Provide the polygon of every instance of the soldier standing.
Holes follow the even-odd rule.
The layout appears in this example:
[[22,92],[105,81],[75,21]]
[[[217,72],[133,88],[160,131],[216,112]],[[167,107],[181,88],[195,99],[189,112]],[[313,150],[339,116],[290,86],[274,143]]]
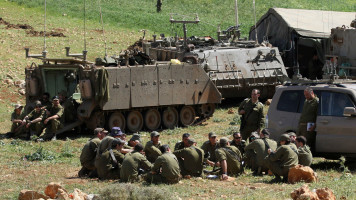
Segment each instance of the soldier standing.
[[312,89],[313,88],[307,87],[304,91],[305,100],[299,122],[298,132],[298,136],[304,136],[307,140],[307,144],[311,147],[312,153],[314,150],[315,140],[316,134],[315,130],[316,126],[316,121],[318,108],[319,100],[314,93]]
[[251,97],[250,99],[248,98],[244,100],[241,104],[238,109],[238,111],[241,116],[241,123],[240,130],[242,137],[243,140],[247,140],[247,138],[252,134],[250,133],[255,131],[260,132],[260,131],[264,124],[264,120],[263,105],[260,101],[259,103],[260,90],[256,89],[253,89],[251,93]]
[[161,11],[162,1],[163,0],[157,0],[157,5],[156,3],[157,11],[158,12],[160,12]]
[[268,170],[268,166],[264,158],[269,155],[268,154],[268,149],[270,149],[274,152],[277,148],[277,142],[269,138],[270,133],[269,133],[267,129],[263,129],[260,134],[260,138],[259,138],[248,144],[245,148],[246,151],[252,151],[256,153],[254,154],[249,154],[247,158],[250,161],[252,170],[254,175],[262,175],[262,172],[267,172]]
[[28,138],[28,134],[25,132],[25,128],[26,122],[24,121],[23,120],[25,116],[24,117],[24,112],[22,112],[23,107],[21,104],[17,104],[13,107],[15,107],[14,111],[11,115],[11,120],[12,124],[10,133],[8,133],[7,137],[12,137],[17,138],[26,139]]
[[188,142],[189,142],[189,147],[179,150],[175,151],[174,154],[178,159],[181,158],[180,167],[182,176],[185,178],[189,178],[193,176],[195,177],[199,177],[201,176],[203,172],[204,152],[203,150],[198,147],[196,147],[196,143],[194,139],[190,138]]
[[56,137],[55,132],[56,134],[56,131],[63,127],[62,126],[61,118],[63,114],[63,107],[60,105],[58,96],[54,96],[52,99],[52,105],[50,109],[51,110],[47,110],[47,115],[48,117],[43,122],[46,127],[46,129],[45,133],[41,138],[45,140],[55,139]]
[[275,179],[272,181],[278,182],[282,181],[280,176],[283,176],[283,181],[287,183],[289,169],[297,165],[298,163],[298,156],[296,152],[291,148],[289,135],[285,134],[282,134],[280,138],[280,145],[275,152],[271,149],[268,149],[268,153],[269,155],[267,158],[266,156],[268,167],[272,172],[275,176]]
[[96,169],[95,164],[95,159],[98,148],[102,139],[107,135],[107,131],[102,128],[97,128],[93,131],[96,136],[96,137],[90,140],[85,144],[83,148],[80,156],[80,160],[82,167],[78,174],[79,177],[83,177],[87,175],[91,176],[90,177],[94,176],[95,172],[92,174],[90,173]]
[[310,166],[312,163],[313,158],[312,153],[310,149],[306,144],[306,138],[303,136],[299,136],[296,138],[296,142],[298,149],[297,148],[299,164],[303,165],[304,166]]
[[174,149],[175,151],[178,150],[185,148],[189,146],[189,143],[188,142],[191,135],[188,133],[184,133],[182,136],[182,141],[176,143]]
[[162,155],[161,151],[159,149],[161,145],[161,143],[159,140],[159,138],[160,134],[156,131],[152,131],[150,135],[151,136],[151,140],[146,143],[144,150],[146,156],[148,161],[152,162],[151,163],[155,162],[155,161],[158,157],[158,156]]
[[67,123],[73,123],[75,119],[75,110],[76,112],[73,101],[72,101],[70,97],[68,100],[67,96],[67,92],[63,90],[59,94],[58,92],[60,103],[62,106],[64,110],[63,112],[63,116],[64,120],[63,121]]
[[162,145],[160,148],[162,155],[157,158],[151,170],[151,174],[147,177],[147,181],[150,183],[166,183],[171,184],[178,183],[181,176],[180,175],[180,171],[179,164],[177,158],[174,154],[172,154],[170,149],[168,145]]
[[149,170],[152,168],[152,165],[146,158],[143,154],[143,147],[141,144],[137,144],[134,148],[134,151],[126,154],[124,160],[123,159],[122,166],[120,172],[120,181],[125,182],[132,182],[139,181],[140,178],[139,173],[140,169]]
[[219,144],[217,142],[217,136],[215,132],[210,132],[208,135],[209,140],[203,143],[204,144],[200,147],[204,150],[205,155],[209,155],[209,157],[206,161],[210,166],[214,166],[216,161],[215,151],[219,146]]
[[229,143],[227,138],[221,138],[219,142],[219,146],[221,147],[217,148],[215,152],[217,160],[218,161],[221,168],[222,178],[224,180],[228,179],[228,176],[236,176],[241,173],[242,169],[241,163],[242,157],[240,151],[234,146],[230,146],[230,143]]

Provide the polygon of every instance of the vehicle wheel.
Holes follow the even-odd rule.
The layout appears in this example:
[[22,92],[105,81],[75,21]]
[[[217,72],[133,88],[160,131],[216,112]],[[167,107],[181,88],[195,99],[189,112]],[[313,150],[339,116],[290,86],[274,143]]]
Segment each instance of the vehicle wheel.
[[173,107],[167,107],[163,112],[162,117],[162,121],[164,126],[169,129],[172,129],[176,127],[178,123],[178,114],[177,110]]
[[160,112],[156,109],[148,109],[150,110],[146,111],[144,121],[145,119],[145,124],[146,128],[152,131],[157,130],[161,124],[161,117]]
[[141,130],[143,126],[143,119],[142,114],[138,111],[132,111],[128,114],[127,119],[127,127],[130,132],[137,132]]
[[202,116],[204,116],[206,118],[211,117],[215,111],[215,104],[211,104],[212,103],[208,104],[205,104],[201,105],[200,109],[201,111]]
[[98,127],[99,127],[103,128],[105,125],[105,119],[104,112],[100,111],[95,111],[97,112],[94,112],[91,116],[88,121],[86,121],[87,128],[91,129],[92,130],[93,130]]
[[124,115],[120,112],[116,112],[112,113],[109,119],[108,125],[109,127],[109,131],[114,127],[120,127],[121,130],[125,130],[125,127],[126,123]]
[[196,114],[194,108],[191,106],[185,106],[181,109],[180,114],[180,120],[183,126],[187,126],[192,125],[195,121]]

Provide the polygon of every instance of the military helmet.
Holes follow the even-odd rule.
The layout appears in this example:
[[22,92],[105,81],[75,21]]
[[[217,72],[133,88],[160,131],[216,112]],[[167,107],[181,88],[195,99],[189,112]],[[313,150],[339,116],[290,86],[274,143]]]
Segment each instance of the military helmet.
[[282,134],[280,137],[280,141],[290,141],[290,138],[288,134]]

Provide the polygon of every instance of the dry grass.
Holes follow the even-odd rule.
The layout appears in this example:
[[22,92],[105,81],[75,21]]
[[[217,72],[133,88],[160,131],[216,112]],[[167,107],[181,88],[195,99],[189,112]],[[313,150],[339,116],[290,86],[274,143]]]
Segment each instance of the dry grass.
[[[16,199],[21,189],[29,189],[42,191],[49,182],[61,182],[68,191],[78,188],[87,193],[99,193],[100,189],[116,182],[85,179],[79,179],[76,174],[80,168],[79,156],[82,147],[91,136],[87,135],[80,137],[69,136],[73,139],[67,139],[51,142],[37,143],[29,141],[23,141],[4,139],[0,139],[0,199]],[[181,184],[175,185],[168,185],[150,186],[153,190],[158,187],[168,191],[167,200],[171,196],[178,196],[183,199],[289,199],[289,193],[294,189],[300,187],[302,183],[294,185],[284,184],[273,184],[267,183],[273,178],[268,176],[262,177],[253,177],[249,175],[243,175],[230,182],[223,182],[216,180],[199,179],[183,180]],[[31,53],[41,53],[43,46],[43,37],[30,37],[21,29],[6,29],[4,25],[0,25],[0,81],[10,76],[15,80],[24,78],[24,69],[26,65],[30,65],[34,60],[25,58],[24,47],[31,47]],[[161,141],[172,146],[181,138],[182,133],[190,132],[200,145],[206,139],[209,132],[214,131],[221,137],[229,134],[232,129],[238,127],[229,124],[234,120],[235,114],[228,114],[228,108],[218,108],[213,117],[199,126],[162,131]],[[62,38],[47,38],[47,47],[49,57],[64,56],[64,46],[72,46],[72,52],[81,52],[83,48],[83,32],[80,20],[61,18],[53,16],[48,16],[48,30],[55,30],[61,32],[68,37]],[[356,191],[353,186],[356,180],[352,175],[346,175],[338,171],[339,165],[336,161],[327,161],[318,158],[315,166],[320,178],[318,183],[310,184],[310,188],[330,187],[335,193],[337,198],[356,199]],[[5,20],[14,24],[18,23],[31,25],[37,30],[42,30],[43,20],[36,9],[24,9],[7,2],[0,2],[0,16]],[[0,118],[1,134],[6,133],[10,128],[9,118],[12,111],[12,103],[24,103],[24,98],[17,93],[18,88],[4,84],[0,84]],[[108,26],[106,32],[109,50],[109,54],[113,54],[131,44],[140,37],[140,33]],[[87,42],[90,60],[104,55],[104,48],[103,37],[97,29],[101,26],[97,23],[88,23]],[[54,160],[30,162],[23,159],[24,156],[33,153],[41,147],[55,157]],[[144,143],[148,141],[150,135],[146,132],[142,132]],[[73,157],[60,156],[64,153],[73,154]],[[142,186],[142,182],[134,185]],[[233,103],[230,107],[236,107]]]

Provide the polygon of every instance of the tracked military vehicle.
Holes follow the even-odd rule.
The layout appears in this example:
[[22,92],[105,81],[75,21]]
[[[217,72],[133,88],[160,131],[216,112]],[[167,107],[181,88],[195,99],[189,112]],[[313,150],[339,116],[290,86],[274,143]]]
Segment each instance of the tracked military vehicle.
[[338,75],[342,77],[351,77],[356,78],[356,53],[355,55],[356,49],[356,19],[351,22],[350,27],[343,26],[331,29],[330,42],[330,48],[326,53],[326,60],[324,68],[324,72],[333,73],[333,69],[337,70]]
[[77,102],[76,121],[65,122],[65,127],[61,130],[57,134],[73,128],[84,122],[88,128],[93,129],[97,127],[111,128],[117,126],[128,132],[137,132],[143,129],[150,130],[155,130],[163,128],[173,128],[179,125],[188,126],[205,119],[213,115],[216,104],[221,102],[221,94],[202,68],[198,65],[186,63],[182,64],[173,64],[169,62],[157,62],[153,65],[129,65],[111,64],[107,67],[103,66],[102,62],[93,63],[86,60],[86,50],[81,54],[70,54],[68,47],[66,54],[71,58],[57,59],[46,58],[46,53],[31,56],[27,48],[27,57],[33,57],[41,59],[42,63],[38,65],[34,63],[26,69],[26,102],[29,106],[39,99],[44,92],[48,92],[53,96],[63,90]]
[[187,38],[186,33],[186,23],[199,23],[198,18],[194,21],[176,21],[171,18],[170,23],[183,23],[184,35],[184,39],[174,38],[166,38],[162,33],[160,38],[154,35],[153,41],[143,43],[143,50],[153,59],[160,61],[167,61],[171,59],[177,59],[183,62],[187,62],[200,65],[205,71],[221,93],[223,98],[246,97],[250,96],[251,90],[257,87],[261,92],[261,98],[272,98],[275,91],[275,86],[281,84],[288,79],[287,73],[278,49],[266,44],[258,44],[254,41],[241,40],[239,26],[234,26],[230,27],[225,31],[218,31],[217,40],[210,37],[193,37]]

